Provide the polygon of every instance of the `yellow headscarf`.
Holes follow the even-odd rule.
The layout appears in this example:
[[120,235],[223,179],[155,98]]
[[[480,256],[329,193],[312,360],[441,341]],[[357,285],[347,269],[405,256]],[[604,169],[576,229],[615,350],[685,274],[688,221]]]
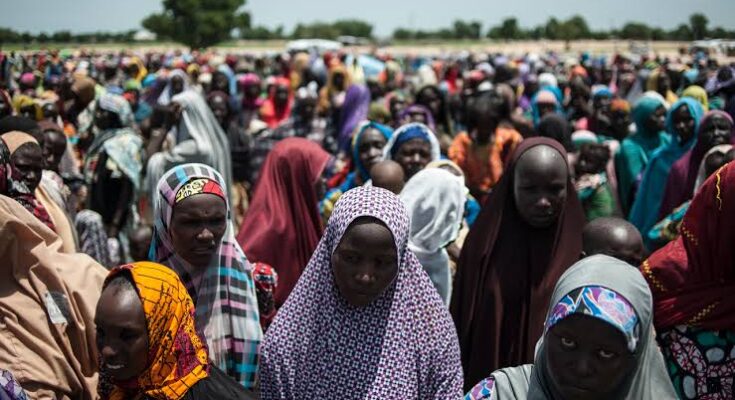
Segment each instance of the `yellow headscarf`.
[[172,400],[181,399],[194,384],[208,376],[208,354],[204,342],[195,331],[194,312],[195,308],[187,290],[176,273],[172,270],[162,265],[150,262],[140,262],[121,266],[112,270],[106,280],[106,284],[113,277],[125,272],[130,274],[142,303],[146,319],[149,341],[149,366],[131,385],[135,389],[127,389],[117,386],[110,396],[110,400],[119,400],[131,398],[144,393],[148,398]]
[[683,97],[689,97],[694,99],[698,101],[702,106],[705,112],[709,111],[708,100],[708,96],[706,90],[699,86],[695,85],[690,86],[683,91],[681,95]]
[[133,56],[130,60],[129,66],[130,65],[135,64],[138,68],[138,74],[132,78],[138,81],[138,82],[142,82],[142,81],[148,74],[147,67],[146,69],[145,65],[139,57],[135,56]]
[[43,115],[42,110],[39,104],[31,97],[27,95],[15,95],[12,100],[12,105],[15,112],[19,114],[22,108],[25,108],[30,106],[34,107],[35,116],[34,116],[37,121],[43,119]]

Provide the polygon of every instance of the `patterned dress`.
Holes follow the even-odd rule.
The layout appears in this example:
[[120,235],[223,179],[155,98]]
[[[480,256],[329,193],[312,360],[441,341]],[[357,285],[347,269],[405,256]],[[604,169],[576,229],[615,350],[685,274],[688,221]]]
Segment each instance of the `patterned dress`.
[[717,400],[732,399],[735,395],[735,331],[709,331],[682,325],[670,330],[659,334],[658,339],[667,364],[668,371],[677,394],[682,399],[706,399]]

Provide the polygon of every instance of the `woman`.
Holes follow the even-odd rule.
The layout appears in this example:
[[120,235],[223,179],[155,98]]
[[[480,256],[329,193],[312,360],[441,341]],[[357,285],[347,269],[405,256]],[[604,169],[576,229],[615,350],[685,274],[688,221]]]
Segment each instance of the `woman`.
[[273,82],[269,84],[269,92],[268,97],[264,102],[259,111],[261,120],[267,124],[268,128],[273,129],[290,116],[293,103],[293,94],[290,87],[290,81],[286,78],[278,77],[273,79]]
[[668,378],[661,354],[654,340],[651,293],[639,271],[624,262],[608,256],[596,255],[578,262],[561,277],[553,291],[544,326],[544,335],[539,341],[534,363],[495,371],[466,394],[465,400],[500,399],[504,400],[598,398],[655,400],[676,398]]
[[196,327],[204,334],[212,362],[247,389],[254,387],[257,376],[257,348],[262,338],[257,301],[252,274],[252,268],[234,237],[230,208],[224,178],[212,168],[202,164],[184,164],[169,170],[159,181],[154,210],[154,229],[149,258],[176,271],[181,278],[196,306]]
[[241,226],[237,239],[250,260],[270,265],[278,272],[279,283],[275,293],[275,300],[278,308],[283,304],[299,278],[317,244],[322,231],[322,226],[318,206],[319,199],[324,193],[319,194],[319,186],[323,185],[321,178],[330,158],[329,154],[313,142],[302,138],[287,138],[278,143],[267,157],[250,206]]
[[182,282],[175,272],[162,265],[148,262],[141,262],[121,266],[112,270],[106,278],[96,310],[95,322],[97,333],[97,347],[101,356],[102,370],[112,378],[114,385],[112,392],[105,398],[111,400],[138,399],[249,399],[253,397],[235,381],[210,362],[207,348],[195,326],[195,306]]
[[227,188],[231,187],[232,179],[232,165],[227,135],[223,131],[203,97],[194,91],[186,91],[173,97],[172,101],[180,107],[181,112],[175,127],[168,135],[174,137],[174,147],[166,151],[153,154],[148,161],[146,179],[147,183],[146,188],[151,193],[155,193],[156,185],[162,174],[175,166],[187,163],[198,162],[208,165],[224,176]]
[[[668,112],[666,121],[667,131],[674,137],[674,141],[665,147],[661,148],[654,153],[643,175],[642,181],[630,211],[629,220],[642,232],[648,232],[659,219],[663,193],[670,170],[673,164],[697,143],[697,135],[703,111],[699,103],[690,98],[683,98],[675,103]],[[644,236],[645,244],[649,250],[655,250],[652,243]]]
[[354,84],[347,89],[344,102],[341,108],[337,128],[338,149],[346,153],[349,151],[349,147],[352,140],[352,136],[359,123],[367,118],[370,102],[370,92],[366,85]]
[[351,163],[353,167],[353,171],[349,173],[344,181],[337,187],[330,190],[320,204],[320,209],[325,221],[328,219],[337,201],[341,195],[351,189],[362,185],[371,179],[370,172],[371,168],[381,161],[384,147],[393,134],[393,130],[385,125],[370,121],[365,121],[356,128],[356,133],[353,135],[351,149]]
[[189,90],[190,82],[189,77],[185,71],[179,69],[175,69],[170,72],[166,78],[166,83],[164,88],[157,100],[158,105],[163,106],[167,106],[172,102],[174,97],[179,94]]
[[700,166],[706,153],[712,148],[719,145],[730,144],[732,140],[733,126],[733,118],[724,111],[714,110],[704,116],[700,124],[696,143],[693,148],[673,164],[667,179],[659,215],[659,219],[668,215],[677,207],[692,197]]
[[399,163],[404,170],[404,176],[407,181],[418,172],[426,167],[429,162],[440,160],[440,148],[439,143],[434,132],[429,129],[426,125],[418,123],[409,123],[397,129],[384,148],[384,159],[393,160]]
[[563,116],[563,113],[561,105],[554,92],[549,88],[544,88],[535,94],[531,102],[531,117],[535,128],[537,128],[542,118],[547,115],[552,114],[557,114]]
[[133,127],[133,116],[128,102],[121,96],[110,94],[104,94],[99,99],[96,106],[94,124],[98,131],[86,152],[84,162],[85,178],[89,187],[88,208],[101,214],[109,238],[117,238],[121,232],[124,238],[136,223],[137,214],[135,208],[135,202],[140,185],[140,179],[142,168],[142,140]]
[[558,142],[547,138],[531,138],[523,141],[515,150],[500,181],[493,190],[464,244],[458,265],[450,308],[458,330],[465,374],[468,385],[479,381],[498,368],[532,362],[535,343],[540,336],[544,318],[543,311],[547,306],[552,287],[562,273],[577,260],[582,249],[581,236],[585,218],[570,177],[565,150]]
[[401,201],[387,190],[373,187],[360,187],[350,191],[341,198],[325,232],[300,281],[269,330],[262,349],[262,399],[368,398],[455,399],[461,396],[462,376],[455,333],[449,316],[436,291],[411,250],[407,249],[409,218]]
[[692,201],[681,227],[682,235],[656,252],[642,265],[641,269],[653,292],[653,302],[655,326],[671,379],[678,394],[682,399],[709,398],[732,398],[735,358],[731,350],[735,344],[735,303],[731,294],[735,287],[735,248],[732,241],[734,230],[732,224],[735,213],[735,164],[731,163],[720,169],[706,181]]
[[622,141],[621,148],[616,155],[615,159],[620,201],[623,212],[627,214],[635,197],[635,189],[640,175],[645,169],[653,153],[657,149],[670,143],[671,139],[664,129],[666,110],[664,100],[651,96],[644,96],[633,106],[632,117],[636,127],[636,132]]
[[106,272],[104,268],[85,255],[63,253],[61,239],[11,198],[0,196],[0,267],[3,278],[0,282],[0,313],[3,323],[0,333],[0,366],[11,369],[16,379],[32,399],[75,399],[92,400],[97,398],[98,376],[93,317],[94,311]]
[[451,294],[451,275],[449,265],[450,259],[446,247],[457,239],[462,223],[468,191],[464,184],[464,178],[438,167],[425,169],[416,174],[413,179],[408,181],[400,194],[400,198],[405,205],[410,218],[410,236],[408,242],[409,249],[416,255],[418,260],[426,271],[440,295],[444,303],[448,305]]

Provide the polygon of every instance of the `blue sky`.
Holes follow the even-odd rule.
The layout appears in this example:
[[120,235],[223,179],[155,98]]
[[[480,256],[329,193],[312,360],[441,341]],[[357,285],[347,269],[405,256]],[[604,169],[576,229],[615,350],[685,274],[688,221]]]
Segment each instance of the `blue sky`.
[[[710,26],[718,25],[735,30],[735,0],[530,0],[338,0],[248,0],[245,8],[251,12],[255,24],[273,27],[283,24],[288,31],[298,22],[329,21],[341,18],[360,18],[373,24],[378,35],[387,36],[397,27],[416,29],[434,29],[450,25],[454,19],[476,19],[482,21],[484,30],[509,16],[515,16],[523,26],[532,26],[544,22],[551,16],[565,18],[576,13],[585,17],[593,29],[607,29],[634,20],[665,28],[672,28],[688,19],[689,14],[702,12],[710,19]],[[150,0],[0,0],[0,26],[36,33],[68,29],[74,32],[85,32],[101,30],[116,31],[138,28],[142,19],[147,15],[161,9],[161,1]]]

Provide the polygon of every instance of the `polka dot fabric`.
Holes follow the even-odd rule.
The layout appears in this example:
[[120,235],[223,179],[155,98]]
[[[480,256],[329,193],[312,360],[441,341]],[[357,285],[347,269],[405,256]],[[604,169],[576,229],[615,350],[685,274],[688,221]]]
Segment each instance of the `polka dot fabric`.
[[[462,375],[456,331],[450,317],[433,285],[414,255],[407,247],[409,223],[407,212],[398,197],[382,188],[362,187],[347,191],[337,203],[324,235],[292,294],[281,309],[266,336],[261,353],[261,399],[326,398],[363,399],[413,398],[418,399],[457,399],[462,397]],[[334,282],[330,258],[349,225],[359,217],[373,217],[383,222],[392,232],[398,251],[399,263],[398,274],[392,285],[378,298],[367,306],[359,308],[349,305],[341,296]]]

